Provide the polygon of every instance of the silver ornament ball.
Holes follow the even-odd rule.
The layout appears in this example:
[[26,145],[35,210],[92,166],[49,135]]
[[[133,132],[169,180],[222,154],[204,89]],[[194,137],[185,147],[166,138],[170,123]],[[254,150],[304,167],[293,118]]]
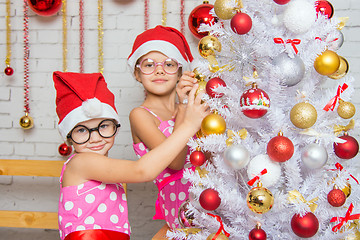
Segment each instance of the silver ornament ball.
[[324,166],[326,163],[328,159],[328,155],[326,149],[322,146],[318,144],[314,143],[307,145],[304,149],[302,153],[301,158],[306,167],[310,168],[311,169],[318,169]]
[[234,169],[237,170],[244,168],[248,163],[250,160],[250,155],[248,151],[244,146],[240,145],[231,145],[225,150],[224,155],[224,159],[225,163]]
[[303,79],[305,71],[305,67],[304,63],[300,57],[296,55],[295,56],[294,58],[290,58],[287,53],[284,52],[275,57],[272,62],[274,66],[278,68],[280,73],[282,76],[281,84],[289,87],[293,86],[297,84]]
[[336,36],[336,40],[332,41],[329,45],[330,45],[329,48],[330,49],[334,51],[336,51],[340,49],[344,42],[344,36],[341,30],[337,30]]

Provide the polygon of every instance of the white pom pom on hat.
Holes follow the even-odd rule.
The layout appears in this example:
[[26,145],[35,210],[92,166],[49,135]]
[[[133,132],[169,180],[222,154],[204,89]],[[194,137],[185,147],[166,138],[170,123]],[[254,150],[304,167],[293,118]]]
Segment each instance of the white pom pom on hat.
[[57,92],[56,99],[56,109],[59,120],[58,126],[59,128],[59,132],[65,141],[67,135],[78,123],[96,118],[105,118],[114,119],[119,123],[119,118],[115,106],[115,98],[111,91],[107,87],[107,85],[101,73],[85,73],[63,72],[56,71],[53,74],[54,85]]

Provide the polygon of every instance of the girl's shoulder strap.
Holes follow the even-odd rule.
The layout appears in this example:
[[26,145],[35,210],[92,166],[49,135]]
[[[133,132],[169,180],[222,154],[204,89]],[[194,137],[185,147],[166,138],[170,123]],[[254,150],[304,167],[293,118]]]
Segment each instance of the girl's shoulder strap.
[[62,183],[63,174],[69,161],[76,155],[74,154],[70,156],[66,162],[65,162],[61,171],[59,182]]
[[142,108],[146,110],[154,116],[161,122],[162,122],[162,119],[159,117],[152,111],[148,108],[144,106],[140,106],[140,108]]

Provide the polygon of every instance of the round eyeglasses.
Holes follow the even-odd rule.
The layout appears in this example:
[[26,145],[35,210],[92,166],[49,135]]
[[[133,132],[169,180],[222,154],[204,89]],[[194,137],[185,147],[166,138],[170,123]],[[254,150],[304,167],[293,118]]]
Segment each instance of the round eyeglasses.
[[178,71],[179,67],[182,67],[182,65],[176,61],[177,60],[171,58],[167,59],[162,62],[156,62],[152,59],[150,58],[146,58],[141,61],[140,64],[137,64],[136,67],[138,67],[142,73],[148,75],[154,73],[158,65],[161,65],[166,74],[174,74]]
[[73,128],[67,136],[67,138],[69,138],[74,142],[77,144],[83,144],[89,141],[91,134],[93,131],[97,131],[101,137],[105,138],[109,138],[113,137],[116,133],[117,129],[122,125],[118,124],[113,120],[106,119],[106,120],[101,121],[97,127],[89,129],[89,128],[83,125],[78,125]]

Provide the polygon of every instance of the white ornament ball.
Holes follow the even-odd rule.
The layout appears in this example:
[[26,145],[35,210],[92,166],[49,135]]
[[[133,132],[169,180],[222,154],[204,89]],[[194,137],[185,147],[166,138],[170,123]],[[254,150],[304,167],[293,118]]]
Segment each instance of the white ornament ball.
[[268,155],[264,154],[262,154],[255,157],[249,162],[247,172],[249,179],[251,179],[259,175],[262,170],[267,169],[267,173],[261,176],[260,175],[260,180],[264,187],[267,188],[272,186],[277,183],[280,178],[281,173],[281,169],[280,164],[271,160]]
[[289,57],[287,53],[284,52],[275,57],[272,62],[275,67],[278,68],[280,74],[282,75],[281,84],[289,87],[293,86],[297,84],[303,79],[305,72],[305,67],[304,63],[301,58],[297,55],[296,55],[292,58]]
[[316,14],[316,10],[313,3],[311,3],[307,1],[302,0],[298,0],[296,1],[292,1],[288,4],[287,8],[284,12],[283,19],[284,24],[287,29],[295,33],[299,34],[307,32],[312,27],[316,20],[317,15]]
[[225,163],[234,169],[237,170],[244,168],[248,163],[250,160],[250,155],[248,151],[244,146],[240,145],[231,145],[225,150],[224,155],[224,159]]
[[328,155],[326,149],[322,146],[318,144],[314,143],[307,145],[304,149],[301,155],[301,158],[305,166],[311,169],[318,169],[324,166],[326,163],[328,159]]
[[335,39],[329,43],[329,48],[328,46],[329,50],[331,50],[336,51],[340,49],[344,42],[344,36],[341,30],[337,30],[335,35],[336,35]]

